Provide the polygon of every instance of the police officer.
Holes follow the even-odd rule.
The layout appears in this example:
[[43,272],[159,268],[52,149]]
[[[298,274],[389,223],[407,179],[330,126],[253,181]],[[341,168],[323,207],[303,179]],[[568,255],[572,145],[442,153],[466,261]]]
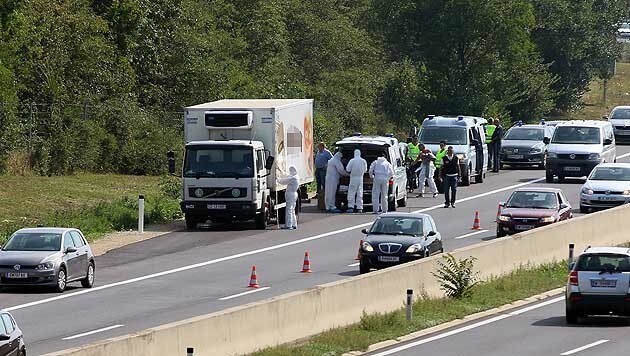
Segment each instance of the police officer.
[[492,166],[494,158],[493,159],[494,150],[493,146],[492,137],[496,129],[496,125],[494,125],[494,119],[490,118],[487,125],[486,126],[486,138],[485,142],[487,145],[489,158],[488,156],[488,171],[492,170]]

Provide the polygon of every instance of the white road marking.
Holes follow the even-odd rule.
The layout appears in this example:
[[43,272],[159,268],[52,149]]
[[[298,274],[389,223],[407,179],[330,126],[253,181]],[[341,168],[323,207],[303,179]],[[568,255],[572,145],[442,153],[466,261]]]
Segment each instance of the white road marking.
[[427,338],[419,340],[385,351],[372,355],[373,356],[385,356],[394,354],[424,344],[451,336],[470,330],[489,324],[517,315],[555,303],[564,300],[564,296],[555,298],[545,302],[533,305],[511,313],[498,315],[492,318],[475,323],[440,334]]
[[64,340],[70,340],[90,335],[118,328],[125,326],[118,324],[120,325],[115,325],[108,327],[95,330],[83,333],[68,337],[61,339]]
[[271,288],[269,287],[262,287],[260,288],[259,288],[248,291],[233,295],[220,298],[217,300],[223,301],[232,299],[251,294],[263,291]]
[[597,341],[587,345],[571,350],[560,354],[561,356],[565,356],[574,354],[596,346],[600,345],[609,341],[610,340],[603,339],[598,341]]
[[[280,244],[236,254],[168,270],[108,284],[88,289],[84,289],[77,292],[67,293],[57,296],[10,307],[4,309],[7,311],[14,311],[52,302],[78,296],[83,294],[92,293],[112,288],[131,284],[146,280],[160,277],[207,266],[248,256],[259,254],[328,237],[370,226],[373,222],[368,222],[333,231],[328,232]],[[456,201],[460,203],[484,197],[501,192],[536,183],[544,180],[544,177],[486,192]],[[435,210],[444,206],[440,204],[414,211],[414,213],[420,213]]]
[[349,267],[356,267],[360,265],[360,263],[358,262],[356,263],[355,263],[347,265]]
[[473,232],[467,234],[455,237],[454,239],[460,239],[472,236],[483,233],[490,231],[488,230],[481,230]]

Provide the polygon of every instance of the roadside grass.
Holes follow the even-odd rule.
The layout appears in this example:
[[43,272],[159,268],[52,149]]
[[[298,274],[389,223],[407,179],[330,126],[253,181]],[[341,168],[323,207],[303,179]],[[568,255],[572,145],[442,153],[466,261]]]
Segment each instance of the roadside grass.
[[298,344],[283,345],[255,352],[252,356],[337,356],[347,352],[367,349],[369,345],[405,335],[479,312],[494,308],[562,286],[567,280],[567,263],[564,261],[532,268],[525,266],[507,275],[481,283],[474,287],[470,296],[462,299],[430,299],[422,298],[413,304],[413,320],[407,323],[404,309],[385,314],[365,315],[358,324],[330,330]]
[[137,203],[138,195],[145,195],[145,220],[147,224],[165,222],[181,217],[178,202],[178,184],[175,180],[165,177],[83,174],[71,176],[46,177],[40,176],[0,176],[0,244],[4,243],[9,235],[16,230],[23,227],[31,227],[41,224],[47,226],[76,227],[84,231],[89,239],[93,240],[109,232],[137,227]]

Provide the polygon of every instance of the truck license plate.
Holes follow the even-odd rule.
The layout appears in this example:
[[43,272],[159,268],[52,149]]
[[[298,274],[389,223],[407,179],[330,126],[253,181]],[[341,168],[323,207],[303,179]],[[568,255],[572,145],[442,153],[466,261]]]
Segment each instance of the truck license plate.
[[226,209],[226,205],[224,204],[208,204],[207,207],[209,209],[220,210],[224,210]]
[[397,256],[378,256],[378,260],[382,262],[399,262],[399,257]]
[[591,287],[608,288],[615,288],[616,286],[616,280],[607,280],[593,279],[595,280],[591,280]]
[[512,154],[511,154],[506,157],[509,159],[523,159],[524,157],[524,155]]
[[579,172],[581,170],[580,167],[576,167],[568,166],[569,167],[564,167],[565,172],[566,171],[575,172]]
[[22,273],[8,272],[10,273],[6,273],[6,277],[12,279],[17,279],[28,278],[28,274],[26,273]]

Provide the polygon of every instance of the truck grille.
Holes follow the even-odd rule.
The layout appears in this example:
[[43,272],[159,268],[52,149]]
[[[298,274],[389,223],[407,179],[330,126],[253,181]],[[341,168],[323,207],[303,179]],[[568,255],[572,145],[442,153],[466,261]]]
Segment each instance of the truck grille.
[[[242,198],[247,196],[247,188],[242,188],[225,187],[221,188],[189,188],[189,196],[193,198]],[[203,196],[199,197],[197,194],[197,189],[201,189],[203,192]],[[238,190],[238,194],[236,193]]]

